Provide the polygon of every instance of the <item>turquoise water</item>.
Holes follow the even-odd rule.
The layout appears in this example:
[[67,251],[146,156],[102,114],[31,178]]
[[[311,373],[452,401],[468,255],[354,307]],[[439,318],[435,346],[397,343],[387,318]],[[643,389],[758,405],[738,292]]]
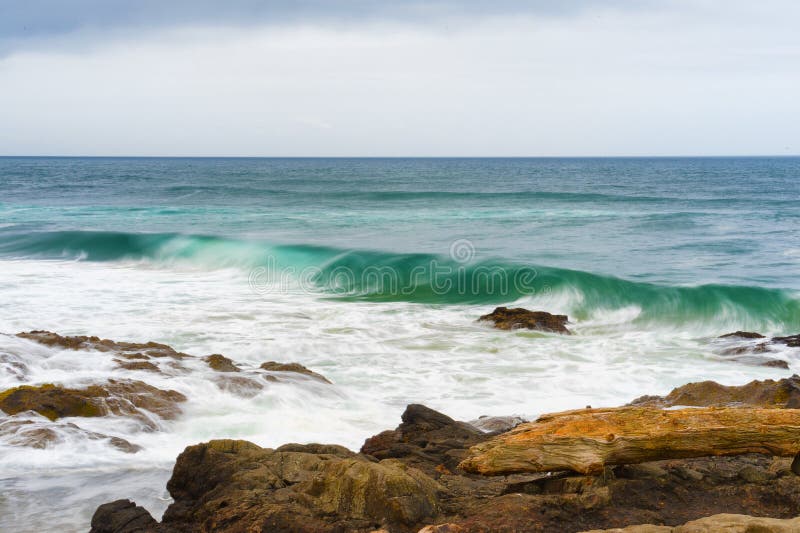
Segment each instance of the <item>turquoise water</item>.
[[[768,368],[730,359],[724,353],[738,341],[716,337],[739,328],[775,335],[800,333],[800,158],[594,159],[224,159],[0,158],[0,389],[51,382],[78,388],[112,379],[137,380],[187,396],[182,415],[175,421],[157,420],[155,432],[126,417],[76,418],[53,422],[32,413],[0,417],[0,531],[85,531],[97,504],[131,497],[158,516],[170,501],[164,489],[176,456],[188,445],[214,438],[243,438],[272,448],[288,442],[327,442],[358,449],[365,438],[397,425],[407,403],[422,403],[465,421],[484,415],[536,415],[580,406],[618,406],[644,394],[663,394],[686,382],[710,379],[730,385],[800,373],[800,351],[776,345],[761,356],[785,360],[790,369]],[[263,361],[298,362],[327,377],[333,385],[300,379],[267,384],[253,394],[237,394],[199,359],[184,361],[184,370],[162,364],[160,373],[121,369],[111,353],[52,349],[12,335],[32,328],[136,342],[158,341],[194,355],[224,353],[254,377]],[[503,303],[569,315],[572,335],[499,331],[475,319]],[[45,429],[59,437],[42,449],[21,445],[12,423],[22,418],[30,429]],[[142,447],[131,456],[88,433],[118,436]]]
[[[0,257],[44,259],[194,261],[212,268],[235,265],[245,268],[320,268],[313,281],[323,291],[334,286],[339,296],[371,300],[437,303],[506,303],[536,292],[574,290],[585,297],[577,316],[585,316],[595,307],[642,306],[642,319],[694,320],[726,311],[741,315],[743,321],[778,324],[787,331],[800,327],[800,307],[794,293],[800,286],[800,158],[568,159],[216,159],[0,158]],[[393,282],[363,279],[368,267],[388,267],[395,271]],[[468,261],[453,263],[448,256],[454,242],[466,242]],[[507,287],[487,279],[487,270],[504,270]],[[433,276],[430,262],[438,259],[451,272]],[[351,269],[350,279],[333,280],[336,269]],[[522,286],[514,286],[515,275],[531,279]],[[434,286],[448,283],[453,290],[435,290]]]

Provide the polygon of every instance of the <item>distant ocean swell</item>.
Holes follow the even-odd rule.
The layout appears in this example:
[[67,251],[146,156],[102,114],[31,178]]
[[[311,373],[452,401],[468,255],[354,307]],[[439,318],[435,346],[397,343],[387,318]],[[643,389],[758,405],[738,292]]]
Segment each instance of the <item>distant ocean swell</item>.
[[238,267],[246,271],[251,288],[263,294],[290,288],[312,291],[322,296],[369,302],[405,302],[435,304],[505,304],[524,298],[560,297],[573,319],[588,319],[597,311],[635,307],[639,310],[636,321],[640,323],[662,322],[676,325],[697,322],[789,332],[800,328],[800,299],[795,291],[749,286],[719,285],[675,286],[636,282],[589,272],[492,260],[475,261],[470,241],[455,241],[447,255],[411,253],[403,254],[302,245],[273,245],[265,242],[219,237],[171,233],[149,234],[87,231],[19,232],[8,230],[0,234],[0,254],[6,258],[103,262],[116,261],[139,261],[169,266],[174,264],[202,268]]

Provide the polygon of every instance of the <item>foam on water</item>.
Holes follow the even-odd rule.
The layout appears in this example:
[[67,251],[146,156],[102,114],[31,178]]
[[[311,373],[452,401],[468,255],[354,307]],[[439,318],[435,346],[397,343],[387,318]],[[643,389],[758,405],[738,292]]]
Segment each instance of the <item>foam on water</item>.
[[[66,530],[84,530],[96,505],[117,498],[131,496],[158,515],[168,503],[163,489],[175,457],[187,445],[214,438],[244,438],[268,447],[290,442],[329,442],[357,449],[366,437],[396,425],[406,403],[421,402],[461,420],[485,415],[535,414],[587,405],[619,405],[643,394],[663,393],[686,382],[709,378],[730,384],[785,375],[785,371],[720,362],[709,336],[729,326],[723,321],[714,332],[704,323],[694,329],[667,324],[641,326],[637,306],[596,310],[571,326],[577,335],[561,336],[524,331],[504,332],[474,321],[492,307],[484,305],[432,305],[407,302],[344,301],[286,289],[265,293],[252,290],[246,272],[239,268],[200,269],[156,267],[145,262],[111,263],[18,260],[3,262],[2,290],[5,304],[0,310],[0,331],[6,333],[45,328],[64,334],[91,334],[116,340],[164,342],[193,355],[223,353],[247,369],[266,361],[299,362],[331,379],[333,386],[303,377],[269,385],[252,397],[245,399],[215,385],[218,375],[199,360],[184,361],[190,372],[149,373],[119,369],[110,353],[55,349],[9,335],[0,335],[0,365],[15,372],[0,372],[0,390],[22,384],[60,383],[78,387],[112,378],[141,379],[158,388],[177,390],[188,397],[182,418],[159,422],[159,431],[145,431],[140,423],[119,417],[67,419],[85,431],[121,437],[144,448],[138,454],[124,454],[109,443],[39,417],[35,422],[58,432],[64,442],[43,450],[0,444],[3,467],[0,529],[34,531],[37,524],[59,525]],[[582,299],[575,292],[563,291],[521,299],[520,305],[569,313]],[[37,501],[45,505],[32,523],[28,512]],[[69,488],[72,493],[65,501],[53,497]]]

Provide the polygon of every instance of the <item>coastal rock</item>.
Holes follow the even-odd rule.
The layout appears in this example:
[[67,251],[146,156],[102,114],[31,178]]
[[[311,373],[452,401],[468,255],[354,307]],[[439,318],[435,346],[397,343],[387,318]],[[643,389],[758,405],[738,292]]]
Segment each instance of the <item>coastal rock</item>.
[[128,370],[138,370],[155,372],[160,373],[160,368],[156,365],[148,361],[121,361],[123,360],[114,360],[120,368]]
[[312,371],[304,366],[297,363],[280,363],[271,361],[261,364],[260,369],[272,372],[286,372],[302,374],[313,378],[328,384],[332,384],[328,379],[321,375]]
[[261,448],[248,441],[212,441],[189,447],[178,457],[168,488],[175,501],[165,512],[162,525],[184,531],[314,531],[323,532],[373,530],[385,525],[412,525],[438,513],[439,486],[421,472],[394,460],[374,462],[341,447],[313,445],[292,445],[274,450]]
[[361,453],[380,459],[397,458],[437,478],[443,472],[455,470],[460,462],[466,454],[468,448],[487,439],[488,435],[469,424],[456,421],[449,417],[425,406],[411,403],[402,414],[402,422],[394,431],[385,431],[366,440],[361,449]]
[[756,332],[738,331],[722,335],[717,338],[731,338],[731,337],[747,339],[758,339],[765,338],[765,336]]
[[800,334],[788,336],[780,337],[775,337],[771,339],[771,343],[783,344],[789,347],[800,347]]
[[142,410],[148,411],[165,419],[174,419],[181,411],[177,404],[186,401],[185,395],[173,390],[162,390],[140,381],[108,380],[104,385],[92,385],[83,389],[71,389],[52,384],[36,386],[20,386],[0,393],[0,409],[6,413],[12,415],[27,411],[34,411],[51,420],[67,417],[94,417],[112,414],[122,416],[133,416],[152,424],[151,420]]
[[47,346],[76,350],[93,350],[103,352],[115,352],[127,358],[166,357],[174,359],[183,359],[191,356],[177,351],[167,345],[153,342],[141,343],[119,342],[92,336],[62,336],[56,333],[42,330],[18,333],[18,337],[32,340]]
[[218,372],[241,372],[240,368],[230,359],[220,354],[213,354],[204,358],[204,361],[214,370]]
[[633,401],[630,405],[662,407],[685,406],[710,407],[739,406],[745,405],[769,408],[786,408],[795,409],[800,408],[800,376],[794,375],[792,377],[779,380],[755,380],[741,386],[725,386],[712,381],[706,381],[687,384],[672,390],[667,396],[644,396]]
[[145,533],[155,531],[158,527],[158,523],[147,510],[128,500],[122,499],[99,506],[92,517],[90,533]]
[[522,308],[515,308],[497,307],[493,312],[480,317],[478,321],[492,321],[497,329],[510,330],[524,328],[528,329],[566,334],[572,334],[566,327],[568,320],[567,315],[555,315],[542,311],[532,311]]
[[637,407],[586,409],[545,415],[531,423],[522,424],[513,430],[472,447],[467,458],[458,466],[466,471],[486,475],[570,470],[586,474],[600,474],[606,465],[620,465],[678,458],[759,453],[794,457],[797,453],[797,439],[800,434],[800,409],[722,408],[700,408],[671,410]]
[[[189,447],[180,455],[168,487],[174,499],[161,524],[147,526],[149,531],[164,533],[196,531],[230,533],[250,531],[389,533],[531,531],[550,533],[566,533],[652,523],[678,524],[721,512],[784,518],[795,515],[800,507],[800,478],[792,473],[791,459],[759,454],[669,460],[605,468],[598,476],[569,473],[492,476],[474,475],[442,465],[447,450],[458,450],[473,439],[487,440],[489,436],[424,406],[409,406],[402,424],[396,430],[384,432],[367,441],[373,454],[397,455],[384,460],[357,454],[339,446],[289,444],[272,451],[244,441],[217,441]],[[114,513],[98,513],[92,525],[99,528],[115,523]],[[119,512],[130,512],[132,504],[126,503]]]
[[482,416],[477,419],[469,421],[469,424],[478,429],[486,433],[495,434],[503,433],[512,429],[520,424],[527,422],[528,420],[518,416]]
[[781,519],[767,518],[733,514],[719,514],[688,522],[683,525],[674,527],[651,525],[641,525],[602,530],[590,530],[582,533],[716,533],[720,532],[731,533],[797,533],[800,529],[800,518]]
[[127,453],[135,453],[141,450],[141,447],[122,438],[85,430],[72,423],[43,424],[33,420],[9,418],[0,420],[0,438],[6,444],[14,446],[22,446],[39,449],[43,449],[55,445],[62,441],[63,437],[72,438],[84,438],[92,440],[107,440],[109,444],[120,451]]

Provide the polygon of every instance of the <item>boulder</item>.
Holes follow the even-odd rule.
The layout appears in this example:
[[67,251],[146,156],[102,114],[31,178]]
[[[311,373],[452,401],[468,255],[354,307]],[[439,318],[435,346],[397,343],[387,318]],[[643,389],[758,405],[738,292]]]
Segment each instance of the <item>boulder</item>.
[[129,500],[122,499],[99,506],[92,517],[90,533],[147,533],[157,530],[158,524],[146,509],[137,505]]
[[186,397],[175,390],[162,390],[140,381],[110,380],[102,385],[92,385],[82,389],[71,389],[52,384],[46,384],[38,386],[19,386],[0,393],[0,409],[6,413],[12,415],[27,411],[34,411],[52,420],[67,417],[94,417],[112,414],[122,416],[133,416],[153,425],[151,420],[142,410],[148,411],[166,419],[174,419],[181,411],[177,404],[185,401]]
[[204,361],[214,370],[218,372],[240,372],[240,368],[230,359],[220,354],[213,354],[204,358]]
[[635,407],[587,409],[544,415],[534,422],[523,424],[512,430],[471,448],[468,457],[458,466],[466,471],[486,475],[570,470],[586,474],[600,474],[606,465],[618,465],[679,458],[760,453],[782,456],[796,456],[800,440],[800,409],[722,408],[699,408],[675,410]]
[[165,357],[176,359],[183,359],[191,356],[177,351],[167,345],[153,342],[141,343],[119,342],[94,336],[62,336],[56,333],[40,330],[18,333],[18,337],[32,340],[44,345],[75,350],[92,350],[104,352],[116,352],[120,355],[130,358]]
[[167,488],[175,501],[165,512],[162,525],[185,531],[315,531],[324,532],[378,529],[382,525],[410,526],[438,513],[439,508],[438,495],[441,489],[437,483],[419,471],[394,460],[376,462],[338,446],[306,445],[289,445],[275,450],[261,448],[251,442],[223,440],[188,447],[178,458]]
[[737,331],[727,334],[721,335],[717,338],[728,338],[735,337],[733,338],[754,339],[758,339],[765,338],[765,336],[756,332]]
[[296,373],[308,376],[328,384],[332,383],[328,379],[321,375],[312,371],[304,366],[297,363],[280,363],[271,361],[261,364],[260,369],[272,372],[285,372]]
[[571,333],[566,327],[568,320],[567,315],[555,315],[542,311],[532,311],[522,308],[515,308],[497,307],[493,312],[480,317],[478,321],[492,321],[497,329],[510,330],[523,328],[535,330],[565,334]]
[[487,439],[488,435],[469,424],[457,421],[424,405],[410,404],[402,415],[402,422],[394,431],[385,431],[366,440],[361,449],[361,453],[369,455],[378,459],[397,458],[424,471],[433,477],[437,477],[443,472],[455,470],[460,462],[466,454],[468,448]]
[[687,406],[707,407],[716,406],[753,406],[769,408],[800,408],[800,376],[794,375],[792,377],[779,380],[755,380],[741,386],[725,386],[712,381],[690,383],[674,389],[666,396],[644,396],[633,401],[630,405],[662,407]]

